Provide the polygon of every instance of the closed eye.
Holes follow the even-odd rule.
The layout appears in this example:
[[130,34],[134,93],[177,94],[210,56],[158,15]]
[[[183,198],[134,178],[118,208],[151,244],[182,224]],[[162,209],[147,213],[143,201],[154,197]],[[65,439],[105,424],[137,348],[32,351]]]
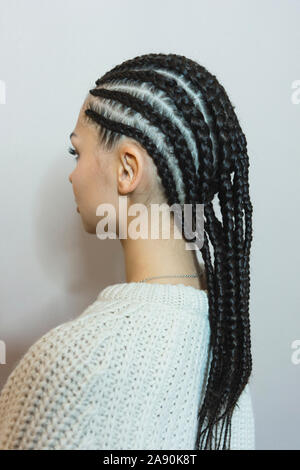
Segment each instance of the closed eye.
[[75,160],[77,160],[79,157],[78,153],[76,152],[74,148],[70,147],[69,147],[68,151],[72,156],[76,156]]

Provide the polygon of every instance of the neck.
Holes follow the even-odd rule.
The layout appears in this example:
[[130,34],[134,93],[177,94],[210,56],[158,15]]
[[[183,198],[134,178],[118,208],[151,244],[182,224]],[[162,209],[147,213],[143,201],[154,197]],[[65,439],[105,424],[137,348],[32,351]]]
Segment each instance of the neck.
[[[125,239],[119,239],[122,245],[125,260],[126,282],[137,282],[149,277],[160,276],[168,276],[188,274],[195,274],[199,272],[198,261],[196,257],[195,250],[186,250],[186,242],[183,238],[177,239],[173,238],[169,239],[138,239],[134,240],[129,238]],[[175,278],[169,277],[164,277],[147,281],[145,282],[165,284],[182,284],[194,287],[200,289],[206,289],[205,279],[197,277],[196,278],[180,277]]]

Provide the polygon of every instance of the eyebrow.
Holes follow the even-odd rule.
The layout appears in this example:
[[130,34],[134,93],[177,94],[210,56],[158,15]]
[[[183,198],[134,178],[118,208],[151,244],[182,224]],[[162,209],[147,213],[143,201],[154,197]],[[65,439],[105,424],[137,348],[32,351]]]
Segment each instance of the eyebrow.
[[78,137],[76,134],[76,133],[73,132],[71,133],[69,138],[71,139],[73,136]]

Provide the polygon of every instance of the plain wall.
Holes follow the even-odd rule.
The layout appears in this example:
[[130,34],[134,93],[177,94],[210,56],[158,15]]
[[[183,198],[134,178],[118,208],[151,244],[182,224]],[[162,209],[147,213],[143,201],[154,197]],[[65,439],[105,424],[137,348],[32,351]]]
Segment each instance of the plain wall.
[[250,190],[253,207],[253,240],[251,254],[251,294],[250,303],[253,367],[250,383],[256,422],[256,449],[299,449],[300,401],[300,365],[292,362],[292,342],[300,338],[299,299],[299,250],[297,246],[299,227],[299,146],[300,99],[292,101],[292,86],[300,77],[299,47],[300,43],[300,2],[289,0],[207,0],[102,1],[98,0],[0,0],[0,80],[5,83],[5,102],[0,105],[1,208],[1,286],[0,339],[6,344],[6,364],[0,365],[0,387],[2,387],[13,367],[30,345],[51,328],[80,314],[107,284],[125,281],[124,261],[119,240],[100,241],[96,236],[84,232],[68,177],[76,163],[67,154],[70,133],[74,128],[84,98],[97,79],[117,64],[141,54],[161,52],[183,54],[195,60],[215,74],[228,93],[247,139],[250,162]]

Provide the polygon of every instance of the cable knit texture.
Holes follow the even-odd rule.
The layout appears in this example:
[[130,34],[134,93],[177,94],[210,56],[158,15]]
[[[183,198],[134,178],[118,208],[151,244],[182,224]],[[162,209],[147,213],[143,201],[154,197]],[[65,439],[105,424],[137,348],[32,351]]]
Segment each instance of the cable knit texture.
[[[208,299],[205,291],[181,284],[137,283],[133,282],[113,284],[103,289],[93,303],[79,316],[52,329],[31,346],[8,377],[0,395],[0,449],[111,449],[194,450],[197,433],[197,412],[204,395],[207,376],[208,348],[210,331],[208,315]],[[254,417],[250,392],[248,383],[240,398],[232,419],[231,438],[231,449],[255,449]]]

